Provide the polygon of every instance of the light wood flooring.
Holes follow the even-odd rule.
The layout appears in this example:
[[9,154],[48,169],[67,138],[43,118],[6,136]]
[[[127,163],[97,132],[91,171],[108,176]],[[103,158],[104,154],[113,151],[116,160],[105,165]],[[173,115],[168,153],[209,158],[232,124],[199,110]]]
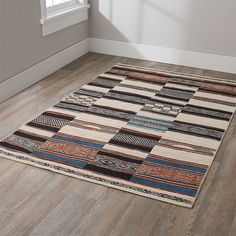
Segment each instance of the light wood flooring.
[[[130,236],[146,236],[150,235],[157,236],[183,236],[187,235],[198,236],[236,236],[236,117],[234,117],[205,183],[193,209],[188,209],[105,187],[68,177],[48,171],[0,158],[0,236],[18,236],[22,235],[57,236],[81,235],[88,236],[92,235],[97,236],[113,235]],[[23,124],[29,121],[57,102],[64,96],[84,84],[90,81],[113,65],[118,62],[150,67],[175,72],[210,76],[214,78],[222,78],[236,81],[236,75],[222,73],[187,67],[137,60],[99,54],[89,53],[12,98],[0,104],[0,139],[2,139],[17,129]]]

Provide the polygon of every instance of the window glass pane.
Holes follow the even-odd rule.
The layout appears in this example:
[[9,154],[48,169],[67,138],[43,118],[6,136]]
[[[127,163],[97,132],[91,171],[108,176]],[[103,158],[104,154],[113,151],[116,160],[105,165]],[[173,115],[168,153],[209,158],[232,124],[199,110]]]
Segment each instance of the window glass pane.
[[49,7],[64,3],[69,2],[71,2],[71,0],[46,0],[46,7]]

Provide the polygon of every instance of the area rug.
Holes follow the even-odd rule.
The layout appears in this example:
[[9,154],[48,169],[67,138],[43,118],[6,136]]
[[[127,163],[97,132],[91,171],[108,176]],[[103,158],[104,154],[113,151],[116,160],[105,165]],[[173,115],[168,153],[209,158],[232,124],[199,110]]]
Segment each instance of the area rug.
[[84,180],[185,207],[191,208],[195,202],[205,178],[232,118],[236,105],[236,85],[232,83],[203,77],[191,76],[159,71],[153,69],[121,64],[117,64],[108,71],[62,100],[36,118],[24,125],[18,130],[0,143],[0,156]]

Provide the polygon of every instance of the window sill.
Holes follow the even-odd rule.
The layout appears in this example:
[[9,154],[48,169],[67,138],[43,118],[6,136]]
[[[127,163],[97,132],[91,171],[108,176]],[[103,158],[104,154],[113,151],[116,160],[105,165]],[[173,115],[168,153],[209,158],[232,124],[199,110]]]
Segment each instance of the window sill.
[[43,36],[46,36],[53,33],[68,27],[79,23],[88,20],[88,10],[90,7],[90,5],[85,5],[81,6],[78,6],[64,10],[64,11],[57,12],[53,14],[48,15],[46,18],[39,20],[42,25],[42,32]]

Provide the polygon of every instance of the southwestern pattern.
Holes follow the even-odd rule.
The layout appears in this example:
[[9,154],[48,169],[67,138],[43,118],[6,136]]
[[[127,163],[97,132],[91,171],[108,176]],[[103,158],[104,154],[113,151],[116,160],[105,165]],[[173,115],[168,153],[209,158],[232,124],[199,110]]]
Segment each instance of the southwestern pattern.
[[229,125],[236,108],[236,84],[200,77],[160,72],[154,69],[144,68],[129,65],[117,64],[111,69],[77,91],[63,99],[58,103],[8,137],[0,143],[0,156],[81,179],[178,205],[192,208],[203,182]]

